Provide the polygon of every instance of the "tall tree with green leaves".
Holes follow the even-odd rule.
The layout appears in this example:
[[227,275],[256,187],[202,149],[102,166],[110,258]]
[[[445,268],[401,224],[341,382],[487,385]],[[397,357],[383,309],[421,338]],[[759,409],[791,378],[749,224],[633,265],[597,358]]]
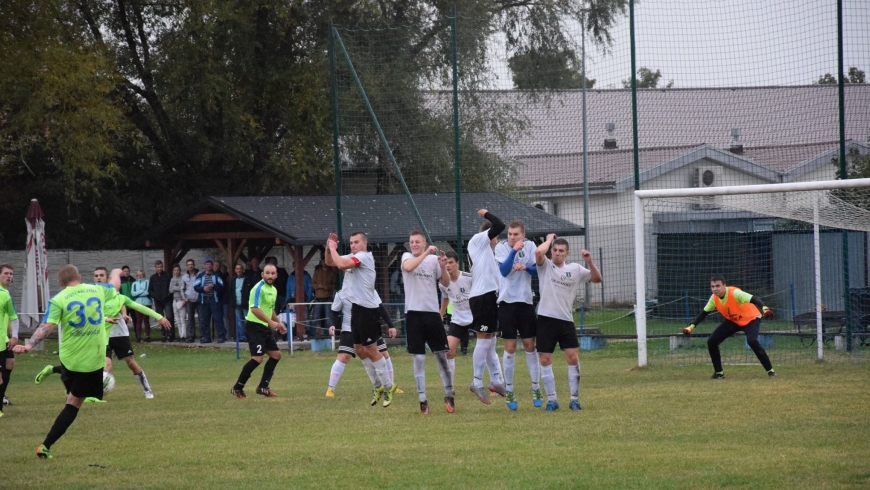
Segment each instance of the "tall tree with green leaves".
[[[636,83],[637,88],[657,88],[662,75],[661,71],[657,69],[654,72],[646,67],[641,67],[638,69]],[[626,79],[621,82],[624,88],[631,88],[631,79]],[[665,88],[672,88],[674,85],[674,81],[670,80],[665,86]]]

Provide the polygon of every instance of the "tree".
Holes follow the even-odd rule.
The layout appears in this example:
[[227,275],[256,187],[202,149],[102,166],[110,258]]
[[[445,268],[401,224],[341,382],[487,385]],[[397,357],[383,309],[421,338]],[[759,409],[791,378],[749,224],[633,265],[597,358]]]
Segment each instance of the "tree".
[[[662,75],[660,70],[653,71],[645,67],[638,68],[636,83],[637,88],[657,88]],[[631,88],[631,79],[622,80],[623,88]],[[672,88],[674,84],[674,80],[670,80],[664,88]]]
[[[449,78],[449,4],[432,0],[400,0],[395,2],[234,0],[146,2],[139,0],[5,0],[0,3],[0,173],[6,189],[0,208],[5,216],[21,214],[30,198],[37,197],[65,219],[53,225],[49,246],[102,248],[126,245],[126,241],[206,195],[321,193],[332,191],[331,122],[326,52],[328,19],[348,29],[406,29],[400,51],[382,52],[378,61],[403,70],[390,87],[415,96],[403,98],[407,126],[438,137],[398,149],[415,165],[440,164],[443,168],[445,141],[453,141],[444,129],[445,114],[432,114],[422,89]],[[479,89],[490,36],[502,31],[508,49],[516,53],[535,49],[562,53],[571,47],[564,33],[566,22],[582,19],[592,42],[606,47],[614,21],[626,11],[627,0],[595,1],[587,13],[581,3],[569,0],[461,0],[455,4],[467,27],[460,49],[463,89]],[[522,125],[510,116],[489,122],[470,119],[461,143],[470,155],[486,133],[506,142]],[[1,247],[20,247],[24,236],[12,219],[0,224]],[[383,164],[383,151],[359,130],[361,140],[355,149],[348,139],[346,152],[358,151]],[[502,180],[499,171],[491,164],[480,170]]]
[[[548,89],[552,90],[573,89],[581,89],[583,82],[583,74],[580,68],[581,64],[574,50],[567,50],[559,52],[541,52],[533,50],[527,52],[516,54],[508,60],[508,64],[513,74],[514,87],[522,90],[539,90]],[[586,87],[592,89],[596,80],[586,78]]]
[[[851,83],[862,84],[866,83],[865,72],[853,66],[849,68],[847,76],[844,77],[844,83]],[[830,73],[826,73],[817,80],[816,84],[824,85],[825,84],[838,84],[838,79]]]

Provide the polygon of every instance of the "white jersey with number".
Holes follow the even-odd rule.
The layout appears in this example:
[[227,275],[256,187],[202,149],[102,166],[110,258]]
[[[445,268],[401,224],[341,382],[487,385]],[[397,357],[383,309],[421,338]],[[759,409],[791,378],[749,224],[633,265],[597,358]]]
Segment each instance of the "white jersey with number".
[[591,271],[576,263],[564,263],[562,267],[557,267],[550,259],[545,257],[545,262],[537,267],[540,292],[540,301],[538,307],[538,315],[569,321],[573,322],[573,305],[579,285],[588,282],[591,278]]
[[336,293],[331,307],[332,311],[341,312],[342,317],[341,332],[351,332],[351,317],[352,303],[346,298],[344,296],[341,290]]
[[[513,303],[523,303],[532,304],[531,274],[525,270],[517,271],[512,271],[506,276],[502,276],[500,281],[498,302]],[[535,257],[536,245],[528,240],[524,240],[523,249],[515,253],[513,260],[513,265],[521,264],[527,267],[535,264]],[[509,256],[512,248],[506,240],[497,244],[495,248],[495,258],[499,264],[503,264]]]
[[[408,272],[402,269],[405,297],[405,312],[411,311],[426,312],[440,312],[437,285],[441,277],[441,269],[437,257],[430,254],[412,271]],[[407,252],[402,255],[401,262],[403,266],[406,261],[416,258],[412,253]]]
[[451,318],[451,322],[461,326],[466,326],[471,324],[473,319],[469,303],[469,296],[472,286],[472,275],[466,272],[461,272],[456,281],[451,281],[450,285],[446,288],[439,283],[439,287],[442,292],[449,300],[453,307]]
[[471,273],[473,277],[473,283],[470,297],[475,297],[480,296],[489,292],[498,290],[501,277],[491,246],[491,240],[488,235],[488,230],[475,234],[468,243],[468,256],[471,263]]
[[350,254],[343,256],[353,261],[356,267],[345,270],[345,275],[342,290],[348,300],[357,305],[368,308],[377,308],[381,304],[381,300],[375,288],[375,283],[376,273],[373,255],[369,252],[362,251],[354,254]]

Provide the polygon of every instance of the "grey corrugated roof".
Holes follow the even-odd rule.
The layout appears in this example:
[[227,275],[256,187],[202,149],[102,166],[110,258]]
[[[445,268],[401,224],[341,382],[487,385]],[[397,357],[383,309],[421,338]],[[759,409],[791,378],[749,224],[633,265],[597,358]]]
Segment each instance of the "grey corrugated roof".
[[[209,201],[215,203],[244,220],[281,235],[295,237],[294,243],[298,245],[318,245],[324,243],[329,233],[336,231],[335,196],[257,196],[253,197],[210,197]],[[392,243],[405,241],[410,230],[419,227],[405,195],[354,195],[342,197],[343,229],[345,239],[351,231],[364,230],[372,243]],[[565,236],[578,236],[583,234],[582,227],[502,194],[492,193],[462,193],[462,219],[463,239],[468,239],[476,232],[483,221],[476,213],[479,208],[486,208],[505,221],[520,219],[526,223],[528,238],[544,236],[549,233]],[[456,240],[455,195],[451,193],[440,194],[413,194],[414,200],[432,239],[438,241]]]
[[[329,233],[337,232],[335,195],[323,196],[264,196],[210,197],[188,208],[161,226],[148,232],[131,243],[131,248],[139,248],[150,242],[149,248],[159,248],[178,239],[181,234],[190,233],[202,234],[262,230],[292,245],[319,245],[324,243]],[[345,240],[352,231],[361,230],[367,232],[370,243],[396,243],[406,241],[410,230],[420,227],[405,195],[353,195],[342,197],[343,233]],[[462,193],[462,239],[467,240],[476,232],[483,220],[476,215],[478,209],[486,208],[505,221],[520,219],[526,223],[528,238],[541,237],[553,232],[561,236],[579,236],[583,234],[582,227],[502,194],[492,193]],[[455,195],[451,193],[440,194],[414,194],[414,200],[432,239],[436,241],[456,241]],[[189,221],[195,214],[221,212],[234,216],[239,221],[214,223]],[[199,238],[190,242],[202,246],[212,246],[212,239]]]

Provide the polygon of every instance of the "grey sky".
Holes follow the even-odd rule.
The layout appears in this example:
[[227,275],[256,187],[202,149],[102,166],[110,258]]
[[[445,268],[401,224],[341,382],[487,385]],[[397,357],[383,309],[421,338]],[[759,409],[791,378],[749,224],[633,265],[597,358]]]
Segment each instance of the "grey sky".
[[[648,0],[639,2],[635,6],[637,65],[662,70],[662,86],[673,78],[675,87],[714,87],[812,84],[822,73],[836,73],[836,0],[745,0],[735,1],[713,0]],[[629,21],[626,15],[612,31],[614,41],[610,53],[605,54],[587,42],[587,71],[597,82],[594,88],[621,88],[621,81],[630,77]],[[870,74],[870,3],[866,0],[844,0],[844,67],[856,66]],[[493,88],[513,88],[505,62],[506,56],[502,52],[492,64],[497,77]],[[580,46],[579,26],[570,26]]]

